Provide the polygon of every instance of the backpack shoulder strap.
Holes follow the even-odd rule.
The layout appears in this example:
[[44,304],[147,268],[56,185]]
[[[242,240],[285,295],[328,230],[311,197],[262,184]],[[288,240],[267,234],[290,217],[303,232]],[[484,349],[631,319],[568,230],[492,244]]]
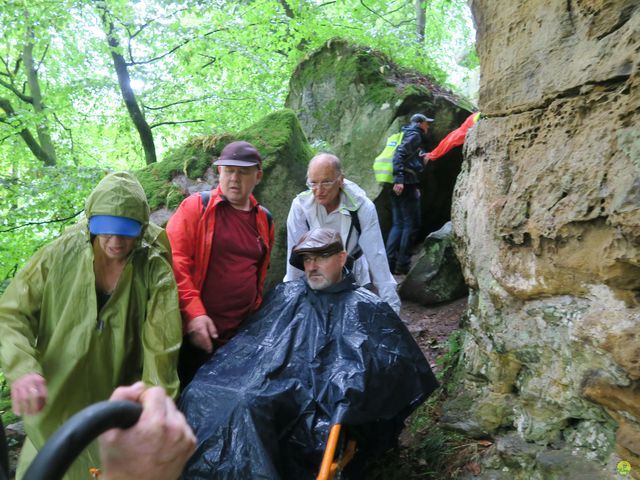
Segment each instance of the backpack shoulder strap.
[[211,197],[211,192],[209,191],[201,191],[200,194],[202,203],[202,207],[201,216],[205,211],[207,207]]
[[358,210],[353,211],[349,210],[351,218],[352,226],[360,236],[361,233],[361,227],[358,215]]
[[264,212],[267,218],[269,231],[271,229],[273,223],[273,220],[272,213],[265,207],[261,205],[259,205],[260,209]]
[[352,229],[356,231],[358,235],[358,243],[355,248],[353,252],[350,253],[350,256],[355,260],[359,259],[363,253],[359,243],[359,238],[361,234],[361,227],[358,215],[358,210],[349,210],[351,218],[351,227],[350,227],[347,239],[345,243],[345,248],[348,244],[352,234]]

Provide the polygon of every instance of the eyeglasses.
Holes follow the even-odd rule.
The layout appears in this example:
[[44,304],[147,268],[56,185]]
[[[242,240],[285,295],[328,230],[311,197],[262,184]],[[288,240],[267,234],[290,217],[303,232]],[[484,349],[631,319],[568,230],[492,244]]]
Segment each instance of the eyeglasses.
[[329,258],[337,254],[339,252],[334,252],[332,253],[324,253],[317,255],[309,255],[307,254],[303,255],[303,263],[305,264],[309,264],[313,262],[322,264],[326,262]]
[[339,177],[332,181],[328,181],[314,182],[307,180],[306,184],[308,188],[312,190],[316,190],[320,188],[321,188],[325,190],[330,188],[341,178]]

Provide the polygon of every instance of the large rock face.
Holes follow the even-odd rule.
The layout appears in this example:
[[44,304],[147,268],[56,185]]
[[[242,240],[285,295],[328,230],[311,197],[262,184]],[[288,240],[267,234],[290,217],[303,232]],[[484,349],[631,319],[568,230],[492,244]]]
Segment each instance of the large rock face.
[[[433,148],[450,131],[456,128],[468,116],[471,105],[436,85],[426,76],[400,69],[389,58],[371,49],[352,45],[340,40],[332,40],[300,64],[292,77],[286,106],[296,111],[304,132],[312,145],[318,149],[333,152],[342,159],[347,177],[361,186],[376,203],[384,231],[389,224],[387,194],[380,195],[381,189],[375,180],[372,168],[373,160],[384,147],[387,137],[399,131],[413,113],[425,113],[435,118],[429,148]],[[450,218],[451,196],[462,159],[461,148],[436,162],[431,162],[423,176],[423,229],[425,234],[438,229]]]
[[286,219],[291,202],[296,195],[305,188],[306,166],[312,153],[295,115],[291,110],[284,110],[267,116],[246,130],[235,134],[191,138],[186,145],[170,154],[161,162],[149,166],[136,173],[149,197],[149,202],[153,211],[152,220],[161,225],[165,224],[183,199],[188,195],[198,191],[209,190],[218,184],[217,174],[211,167],[211,162],[229,142],[236,140],[245,140],[254,144],[262,155],[264,176],[254,193],[259,202],[271,211],[275,227],[275,243],[266,282],[266,289],[283,280],[286,263]]
[[636,476],[640,474],[640,214],[640,7],[637,0],[584,1],[580,0],[531,0],[527,2],[472,0],[472,8],[477,23],[481,73],[480,110],[487,116],[467,135],[466,159],[455,190],[453,221],[458,240],[457,250],[471,293],[463,359],[464,377],[459,395],[450,403],[445,417],[452,427],[475,434],[497,437],[495,454],[487,460],[485,478],[614,478],[618,459],[630,461]]

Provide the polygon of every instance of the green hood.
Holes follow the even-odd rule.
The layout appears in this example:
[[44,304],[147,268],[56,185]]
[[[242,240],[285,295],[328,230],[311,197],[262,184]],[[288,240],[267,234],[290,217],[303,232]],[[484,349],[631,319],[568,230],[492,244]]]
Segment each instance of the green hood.
[[95,215],[108,215],[125,217],[133,219],[141,223],[145,227],[149,221],[150,212],[145,193],[141,185],[134,176],[126,172],[116,172],[108,175],[101,180],[86,200],[85,207],[86,218],[90,218]]

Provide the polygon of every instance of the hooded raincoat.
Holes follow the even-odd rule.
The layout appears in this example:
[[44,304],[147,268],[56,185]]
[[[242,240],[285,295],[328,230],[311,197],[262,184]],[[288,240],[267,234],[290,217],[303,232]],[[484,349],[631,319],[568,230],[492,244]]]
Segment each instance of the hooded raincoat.
[[[49,436],[71,416],[90,404],[109,398],[114,388],[142,379],[148,384],[163,386],[169,395],[176,395],[178,387],[176,364],[182,335],[176,283],[172,273],[168,240],[163,230],[149,222],[149,209],[143,189],[134,177],[126,173],[115,173],[105,177],[88,197],[85,207],[86,216],[111,215],[133,218],[143,224],[143,232],[131,254],[112,295],[99,312],[97,306],[92,244],[86,218],[66,231],[63,235],[37,252],[16,276],[0,300],[0,363],[10,384],[27,373],[39,373],[46,379],[48,393],[47,403],[41,413],[24,417],[27,437],[18,468],[18,479]],[[74,462],[65,479],[88,479],[88,468],[100,466],[96,446],[92,445]]]

